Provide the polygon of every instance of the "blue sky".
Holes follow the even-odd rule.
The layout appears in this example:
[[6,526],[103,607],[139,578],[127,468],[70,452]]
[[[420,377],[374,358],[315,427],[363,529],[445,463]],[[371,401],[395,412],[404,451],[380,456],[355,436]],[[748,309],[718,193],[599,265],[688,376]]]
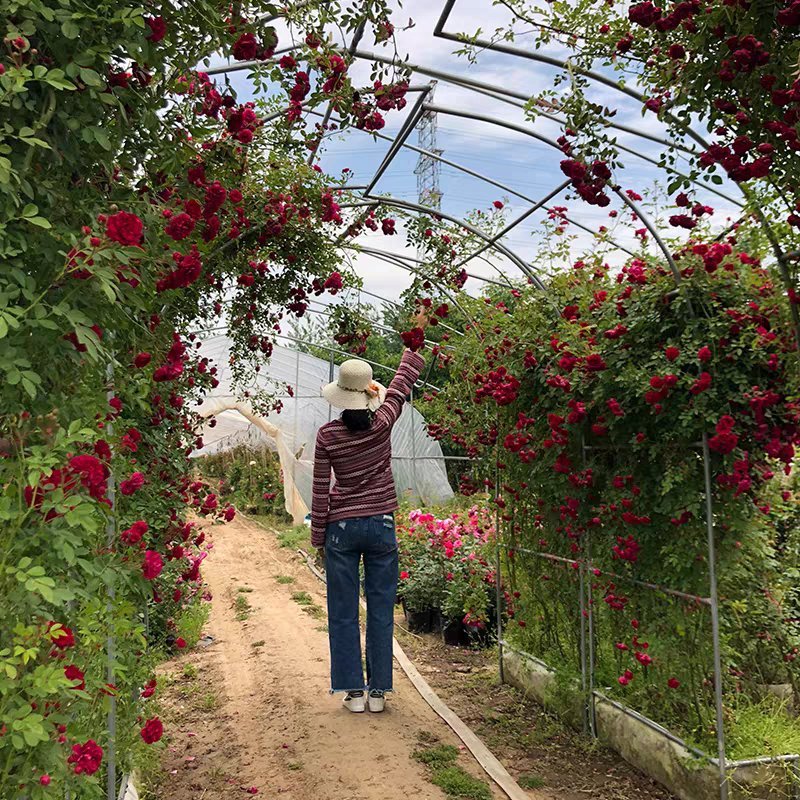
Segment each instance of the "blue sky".
[[[485,174],[534,200],[541,198],[565,180],[559,168],[560,152],[527,136],[480,122],[439,114],[438,146],[446,158]],[[557,72],[553,67],[503,54],[485,51],[474,65],[453,53],[457,44],[433,37],[432,32],[442,8],[441,0],[406,0],[393,16],[400,55],[409,54],[411,62],[511,89],[529,96],[550,86]],[[333,175],[348,167],[354,184],[368,184],[390,144],[355,129],[327,139],[319,164]],[[496,199],[508,200],[508,220],[516,217],[532,204],[522,198],[508,197],[503,191],[445,165],[441,168],[442,210],[459,218],[474,208],[487,208]],[[438,105],[462,109],[523,125],[555,140],[562,132],[557,124],[541,118],[530,124],[519,108],[439,80],[434,98]],[[507,10],[492,5],[491,0],[458,0],[446,29],[452,32],[473,32],[480,25],[485,33],[505,24],[509,19]],[[354,261],[368,291],[396,299],[409,282],[408,273],[362,253]],[[551,265],[541,246],[541,223],[547,212],[539,210],[506,237],[502,242],[532,266],[567,267],[567,263]],[[616,121],[642,131],[663,135],[663,126],[652,113],[643,118],[637,102],[610,88],[595,83],[592,98],[618,110]],[[405,200],[416,201],[415,153],[403,149],[374,190]],[[633,188],[641,193],[659,181],[665,186],[663,172],[633,155],[624,156],[624,170],[614,176],[624,188]],[[549,203],[569,206],[570,216],[592,229],[614,223],[607,215],[612,208],[626,210],[618,200],[606,209],[593,208],[577,198],[566,200],[564,192]],[[716,208],[715,222],[722,228],[728,216],[737,213],[735,204],[701,191],[696,198]],[[403,253],[403,236],[385,237],[378,233],[362,237],[364,245]],[[655,159],[661,146],[630,134],[619,133],[619,142]],[[404,112],[389,112],[383,134],[395,135],[417,96],[411,93]],[[231,78],[242,100],[250,93],[246,74],[235,72]],[[358,62],[350,70],[356,82],[369,83],[368,64]],[[494,274],[492,265],[475,260],[467,268],[478,275]],[[373,44],[371,35],[366,34],[361,48],[389,55],[389,50]],[[513,275],[520,274],[511,263],[499,256],[494,265]],[[592,240],[589,234],[580,233],[574,252],[575,257]],[[616,240],[635,250],[631,234],[623,231]],[[411,85],[427,84],[429,77],[416,74]],[[621,261],[625,255],[617,251],[607,257],[612,263]],[[282,47],[288,44],[287,32],[279,30]],[[735,187],[724,187],[734,199],[739,193]],[[547,55],[565,55],[556,48],[545,50]],[[400,31],[411,18],[415,26]],[[408,141],[417,145],[416,131]],[[476,291],[481,283],[473,281]],[[665,207],[661,212],[674,213]]]

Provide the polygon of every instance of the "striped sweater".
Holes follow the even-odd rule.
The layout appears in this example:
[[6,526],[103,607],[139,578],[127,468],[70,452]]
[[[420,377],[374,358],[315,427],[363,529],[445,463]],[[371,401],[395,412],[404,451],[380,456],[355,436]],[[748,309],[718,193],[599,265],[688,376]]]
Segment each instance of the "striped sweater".
[[[396,373],[387,390],[385,400],[376,412],[371,427],[366,431],[350,432],[339,418],[324,425],[318,430],[314,460],[313,487],[311,518],[311,538],[313,547],[324,546],[327,523],[331,522],[393,512],[398,506],[392,472],[391,431],[402,411],[405,400],[417,379],[424,364],[424,359],[417,353],[406,349]],[[331,469],[335,476],[335,483],[331,487]]]

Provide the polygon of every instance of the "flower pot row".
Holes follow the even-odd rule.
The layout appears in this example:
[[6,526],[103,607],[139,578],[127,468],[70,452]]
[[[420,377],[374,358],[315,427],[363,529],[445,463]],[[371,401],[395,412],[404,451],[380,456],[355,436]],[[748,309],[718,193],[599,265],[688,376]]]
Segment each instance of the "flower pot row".
[[491,635],[485,624],[465,624],[460,617],[447,618],[439,608],[410,609],[401,600],[408,630],[413,633],[440,633],[445,644],[452,646],[487,647],[491,642]]

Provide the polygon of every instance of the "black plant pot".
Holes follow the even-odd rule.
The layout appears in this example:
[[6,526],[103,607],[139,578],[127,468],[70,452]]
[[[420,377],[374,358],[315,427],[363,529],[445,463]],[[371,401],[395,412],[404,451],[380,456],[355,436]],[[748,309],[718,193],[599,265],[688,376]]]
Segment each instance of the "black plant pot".
[[492,638],[490,630],[487,626],[480,627],[467,625],[465,626],[467,637],[471,647],[483,649],[489,646]]
[[445,624],[445,620],[440,609],[436,608],[432,610],[431,614],[432,622],[432,632],[441,633]]
[[429,633],[432,629],[432,609],[427,609],[420,611],[414,611],[406,609],[406,618],[408,625],[409,631],[415,633]]
[[461,619],[455,618],[446,621],[443,626],[442,631],[442,636],[445,644],[452,646],[467,646],[469,643],[469,638]]

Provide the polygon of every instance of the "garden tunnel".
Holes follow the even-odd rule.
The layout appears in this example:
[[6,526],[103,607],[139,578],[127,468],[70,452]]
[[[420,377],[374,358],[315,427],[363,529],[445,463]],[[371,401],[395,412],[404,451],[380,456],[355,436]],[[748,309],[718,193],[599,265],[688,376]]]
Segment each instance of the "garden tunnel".
[[[471,44],[491,56],[494,75],[510,75],[509,81],[453,68],[445,57],[428,64],[418,57],[419,43],[410,61],[395,60],[361,47],[361,29],[350,42],[341,42],[341,50],[358,62],[403,67],[409,70],[409,104],[400,124],[391,132],[372,131],[370,152],[367,132],[351,128],[342,136],[333,110],[310,112],[308,124],[321,120],[321,143],[308,159],[328,170],[345,163],[347,153],[358,153],[358,167],[375,162],[371,173],[354,175],[344,186],[351,198],[342,205],[357,212],[377,208],[445,221],[473,235],[479,244],[457,262],[467,270],[470,287],[513,287],[521,281],[537,287],[547,298],[550,267],[537,242],[537,213],[560,220],[585,243],[595,242],[612,267],[644,251],[665,261],[677,283],[682,277],[664,237],[669,230],[660,214],[652,218],[636,190],[646,185],[653,191],[649,200],[658,212],[660,178],[690,186],[699,203],[714,203],[720,216],[728,215],[716,234],[719,242],[741,222],[748,190],[733,181],[700,181],[692,173],[688,162],[709,144],[690,124],[680,123],[681,139],[668,138],[664,122],[636,120],[645,96],[633,87],[620,85],[603,71],[581,73],[608,113],[604,121],[626,166],[618,165],[611,196],[612,217],[628,216],[642,226],[638,239],[623,231],[609,230],[602,224],[609,216],[576,197],[570,182],[554,166],[564,155],[562,141],[556,141],[566,121],[559,111],[559,100],[538,104],[534,123],[524,117],[531,93],[514,85],[515,70],[530,78],[517,64],[532,60],[547,77],[572,69],[568,58],[474,37]],[[709,762],[717,772],[720,798],[728,797],[732,770],[748,765],[726,758],[722,688],[724,667],[721,656],[712,506],[709,498],[707,552],[709,569],[707,589],[694,596],[667,586],[638,584],[664,598],[679,597],[708,606],[708,636],[713,645],[713,699],[717,747]],[[392,306],[399,281],[382,281],[387,266],[409,273],[411,278],[424,274],[425,255],[376,243],[374,236],[361,236],[356,243],[343,245],[365,283],[360,296]],[[591,558],[581,568],[581,580],[573,611],[580,618],[579,657],[582,685],[587,698],[583,727],[596,736],[595,703],[604,698],[595,685],[596,631],[592,629]],[[444,168],[460,188],[469,179],[487,205],[492,191],[502,193],[515,212],[492,232],[482,230],[480,221],[469,215],[459,192],[439,191],[439,173]],[[433,39],[460,43],[461,37],[446,30],[459,5],[455,0],[446,0],[433,28]],[[505,159],[524,151],[535,166],[524,172],[492,169]],[[411,156],[417,158],[415,174],[437,175],[434,181],[419,180],[415,191],[401,189]],[[258,62],[212,65],[208,74],[229,76],[258,67]],[[763,215],[759,219],[773,245],[773,256],[786,279],[786,258]],[[432,466],[420,449],[411,449],[411,468],[418,475]],[[451,158],[447,141],[451,139],[468,141],[467,150]],[[706,465],[706,495],[712,491],[708,478],[709,449],[705,441],[697,452]],[[564,558],[552,552],[529,553],[554,565]],[[494,161],[479,155],[483,146],[496,150],[499,139],[503,144]],[[459,299],[442,283],[436,287],[456,306]],[[798,756],[781,756],[775,762],[798,766]],[[442,138],[431,137],[431,121],[447,133]],[[310,309],[313,314],[328,315],[324,303]],[[667,149],[677,155],[670,163],[661,158]],[[502,628],[498,627],[502,664],[504,640]],[[701,752],[668,734],[689,752]],[[455,331],[456,339],[446,346],[457,349],[461,331]],[[645,717],[638,717],[655,730],[664,730]],[[278,55],[295,51],[291,47],[278,51]],[[629,108],[620,121],[618,110]],[[624,714],[637,712],[620,705]],[[331,346],[331,365],[337,347]]]
[[[681,96],[652,98],[638,88],[642,64],[623,72],[623,81],[615,71],[616,51],[596,70],[572,55],[570,48],[580,50],[579,38],[543,40],[531,31],[531,23],[523,12],[526,6],[521,0],[443,0],[441,4],[405,3],[417,19],[406,26],[397,25],[394,56],[377,47],[381,40],[376,36],[376,48],[370,50],[363,42],[373,3],[352,6],[364,16],[351,25],[352,36],[345,36],[337,24],[324,31],[336,43],[332,50],[346,58],[354,80],[367,86],[365,95],[371,95],[369,66],[384,67],[395,77],[403,74],[408,82],[404,94],[410,99],[387,114],[386,127],[378,126],[370,132],[348,123],[349,111],[325,100],[305,109],[295,130],[316,131],[318,137],[307,152],[300,147],[291,150],[307,180],[310,164],[328,176],[324,189],[332,191],[341,200],[342,226],[359,223],[374,212],[381,216],[397,215],[399,229],[410,234],[408,243],[395,236],[394,219],[380,233],[373,228],[354,237],[334,231],[340,259],[361,279],[360,285],[345,288],[337,298],[309,290],[306,317],[327,323],[341,306],[355,309],[370,323],[374,337],[394,336],[395,328],[374,322],[378,304],[387,318],[386,311],[406,312],[417,299],[412,296],[419,286],[431,287],[462,316],[462,323],[442,318],[437,335],[446,332],[446,343],[433,340],[426,342],[449,358],[463,352],[477,353],[476,362],[482,357],[478,345],[484,332],[480,318],[484,301],[487,307],[494,302],[489,297],[503,298],[497,305],[524,294],[519,317],[531,312],[536,328],[525,331],[517,340],[517,351],[499,346],[504,358],[519,362],[530,339],[544,340],[575,311],[566,299],[563,281],[578,254],[591,251],[593,260],[606,275],[621,281],[631,260],[653,264],[653,271],[670,279],[661,284],[663,302],[649,307],[650,319],[661,320],[672,333],[684,320],[672,320],[660,314],[672,297],[679,296],[688,274],[676,255],[686,243],[676,244],[675,227],[682,227],[666,219],[673,207],[672,197],[679,188],[690,193],[702,220],[709,247],[733,241],[739,224],[750,224],[752,237],[759,240],[765,263],[782,280],[788,316],[794,324],[793,336],[798,341],[798,305],[788,272],[799,251],[783,243],[792,239],[791,222],[786,227],[774,208],[789,204],[788,187],[769,185],[762,206],[746,181],[728,179],[718,170],[710,176],[695,168],[717,132],[700,133],[704,120],[701,114],[672,112],[680,105]],[[713,498],[722,492],[720,479],[730,476],[711,473],[714,448],[708,445],[715,420],[709,411],[702,432],[681,444],[691,484],[696,532],[700,535],[683,554],[683,562],[677,556],[663,581],[653,577],[654,569],[645,576],[626,561],[626,545],[619,539],[612,555],[593,548],[592,537],[585,530],[580,535],[547,538],[555,529],[559,534],[570,526],[554,525],[546,532],[544,523],[537,522],[524,529],[527,540],[517,536],[523,518],[537,517],[540,487],[525,484],[525,492],[511,489],[508,505],[501,495],[507,491],[500,474],[499,444],[480,461],[482,487],[488,489],[484,501],[494,506],[497,539],[492,555],[495,558],[495,620],[501,677],[506,669],[505,656],[519,656],[552,678],[551,668],[567,665],[572,672],[556,689],[572,690],[572,699],[577,697],[577,721],[589,735],[598,736],[604,716],[612,706],[616,713],[639,724],[685,754],[696,756],[703,762],[706,781],[703,798],[718,796],[721,800],[737,797],[737,780],[745,770],[781,766],[790,774],[788,785],[784,775],[776,779],[796,793],[800,784],[800,756],[793,752],[758,752],[759,757],[733,757],[731,740],[725,741],[733,707],[740,694],[739,654],[730,652],[729,642],[723,641],[738,624],[748,617],[750,597],[740,598],[732,604],[729,597],[720,597],[718,579],[722,568],[718,544],[723,537],[730,541],[728,528],[723,532]],[[229,298],[237,291],[236,280],[245,276],[221,267],[220,275],[207,274],[186,295],[197,289],[197,298],[172,300],[200,276],[200,265],[194,278],[186,283],[165,287],[171,294],[163,294],[164,253],[171,249],[180,262],[181,250],[187,259],[189,246],[199,245],[209,265],[231,256],[231,265],[246,249],[244,246],[237,252],[236,237],[240,234],[234,224],[226,245],[211,244],[207,238],[201,242],[199,223],[194,240],[178,234],[165,233],[178,207],[169,207],[169,198],[151,199],[146,186],[139,185],[126,198],[124,180],[120,180],[119,200],[107,192],[101,200],[93,199],[99,227],[96,231],[86,224],[85,240],[79,240],[75,231],[88,220],[63,222],[52,242],[46,241],[52,262],[62,261],[65,250],[75,245],[67,254],[67,263],[52,284],[40,295],[41,286],[25,286],[25,303],[19,302],[19,319],[24,322],[16,344],[29,333],[25,325],[30,324],[33,331],[44,320],[34,335],[51,336],[49,348],[71,346],[64,376],[79,375],[98,402],[87,405],[85,425],[98,427],[109,441],[122,440],[118,450],[112,454],[118,465],[104,480],[108,496],[104,496],[103,487],[92,485],[92,498],[99,500],[112,510],[106,513],[104,504],[98,517],[103,517],[90,549],[98,558],[117,557],[115,548],[121,535],[125,544],[136,544],[137,525],[147,528],[143,517],[163,513],[169,491],[148,506],[136,494],[135,475],[141,487],[146,480],[129,454],[136,452],[137,441],[122,431],[139,419],[141,428],[172,428],[184,398],[177,395],[182,390],[188,397],[195,387],[168,383],[176,379],[170,372],[169,353],[190,347],[180,337],[191,332],[197,339],[197,355],[214,361],[218,386],[205,395],[199,414],[205,418],[215,417],[215,426],[203,430],[204,447],[193,453],[194,457],[239,445],[265,446],[278,452],[284,476],[285,508],[297,524],[307,515],[313,462],[311,459],[313,440],[319,426],[330,420],[331,411],[318,394],[322,384],[336,377],[336,365],[349,355],[342,346],[326,336],[315,336],[312,342],[300,334],[272,333],[279,328],[271,323],[266,335],[282,343],[272,348],[271,364],[254,379],[250,389],[276,389],[283,411],[261,416],[241,393],[243,387],[239,383],[234,390],[231,342],[239,321],[226,308],[211,322],[206,284],[220,293],[220,309],[228,302],[224,296],[230,290]],[[441,503],[453,497],[452,482],[448,482],[448,461],[470,469],[478,460],[468,455],[454,455],[457,450],[443,447],[426,432],[426,423],[434,418],[426,410],[424,418],[416,406],[417,394],[436,394],[442,387],[436,359],[432,359],[394,433],[394,471],[398,492],[422,505]],[[658,704],[647,705],[647,697],[632,695],[632,703],[625,702],[624,688],[630,679],[620,674],[619,687],[616,684],[621,651],[635,647],[647,679],[647,650],[636,643],[639,619],[630,620],[634,633],[631,647],[623,644],[632,631],[623,632],[609,610],[616,602],[623,608],[629,599],[612,582],[628,587],[625,590],[643,609],[642,620],[651,625],[655,652],[668,640],[674,655],[699,656],[691,660],[687,683],[693,688],[683,696],[668,693],[662,684],[650,693],[661,702],[671,720],[665,722],[648,711]],[[79,267],[84,254],[79,247],[97,247],[103,252],[112,240],[130,248],[119,262],[139,263],[140,251],[131,252],[147,240],[141,230],[135,235],[134,217],[141,227],[141,219],[122,209],[126,202],[146,219],[148,203],[164,217],[151,226],[156,232],[147,243],[153,253],[149,272],[126,274],[126,267],[114,269],[103,262],[107,254],[98,259],[98,274],[103,275],[103,289],[109,298],[119,289],[120,297],[142,277],[155,299],[146,310],[133,303],[116,317],[109,315],[102,326],[92,323],[99,306],[73,311],[66,301],[55,303],[46,294],[51,289],[70,292],[78,308],[83,294],[74,287],[93,288],[95,273]],[[266,127],[271,121],[282,120],[287,108],[281,107],[283,98],[271,88],[264,94],[265,74],[276,75],[278,58],[299,55],[299,61],[307,60],[313,73],[316,45],[305,46],[295,35],[298,26],[296,13],[292,25],[278,14],[267,14],[250,25],[259,36],[272,23],[279,29],[280,48],[268,62],[237,57],[236,62],[213,55],[207,59],[204,74],[221,85],[233,85],[237,96],[226,97],[233,102],[263,98],[261,121]],[[587,126],[597,129],[590,131],[605,153],[612,152],[613,173],[601,181],[607,194],[602,204],[596,198],[585,199],[581,182],[571,173],[565,136],[577,133],[567,130],[576,116],[575,97],[583,97]],[[637,440],[630,437],[623,447],[605,448],[591,437],[595,432],[586,425],[586,437],[579,435],[578,455],[571,477],[578,483],[596,466],[628,487],[639,467],[645,465],[649,453],[635,450]],[[23,176],[30,166],[40,167],[33,155],[36,147],[49,148],[47,141],[34,136],[37,131],[44,131],[57,108],[62,114],[61,98],[56,102],[56,92],[63,94],[68,85],[62,72],[50,77],[50,94],[30,118],[32,127],[22,128],[10,146],[3,142],[0,176],[7,174],[5,153],[13,154],[23,145],[32,149],[14,163]],[[106,87],[105,73],[115,69],[127,70],[132,62],[137,75],[134,80],[142,80],[142,97],[149,77],[136,71],[141,70],[132,55],[124,65],[114,64],[108,53],[119,52],[114,44],[96,58],[98,71],[80,65],[80,80],[86,84],[74,95],[93,99],[98,108],[115,107],[115,92],[127,90],[131,75],[114,75],[120,85]],[[422,231],[421,219],[432,227],[463,235],[470,245],[448,266],[452,271],[463,270],[467,288],[459,288],[430,269],[433,259],[424,242],[411,242],[415,225]],[[106,757],[107,800],[115,800],[118,769],[123,761],[129,762],[127,752],[131,751],[121,735],[117,752],[117,698],[105,691],[102,713],[108,715]],[[44,180],[44,171],[33,181],[22,180],[14,200],[10,227],[30,225],[40,232],[51,226],[46,217],[38,215],[33,199],[44,208],[44,197],[37,197],[40,176],[43,187],[53,186]],[[106,602],[106,613],[112,622],[115,603],[122,607],[131,597],[138,604],[143,629],[148,630],[152,599],[142,591],[140,596],[121,583],[115,588],[109,578],[107,588],[101,586],[111,571],[103,563],[92,576]],[[78,423],[69,435],[77,435],[54,454],[45,453],[39,477],[47,478],[46,486],[58,489],[61,475],[57,466],[94,443]],[[107,687],[121,679],[124,669],[117,669],[116,633],[111,624],[92,632],[95,654],[102,654],[105,660],[101,667]],[[14,397],[14,408],[24,409],[23,421],[37,390],[24,370],[25,360],[13,363],[6,389],[13,395],[16,385],[25,390]],[[7,485],[19,484],[19,517],[26,525],[35,518],[39,496],[35,487],[26,484],[23,461],[17,475],[11,475]],[[71,134],[82,129],[84,143],[112,153],[117,145],[123,153],[123,137],[113,145],[102,128],[104,117],[97,115],[97,125],[72,120]],[[511,616],[503,617],[501,596],[506,587],[522,590],[523,598],[530,600],[527,619],[520,613],[519,628],[512,626]],[[71,510],[60,558],[70,569],[74,567],[75,551],[69,541],[82,524],[84,509]],[[133,53],[156,46],[164,35],[137,16]],[[79,395],[65,377],[63,397],[56,397],[49,406],[40,402],[34,409],[34,419],[42,420],[60,403],[68,411]],[[63,183],[72,189],[81,184],[80,174],[97,172],[95,163],[84,164],[72,153],[63,161],[69,168]],[[15,80],[12,71],[22,74],[27,56],[22,50],[1,66],[0,75],[6,89]],[[148,338],[161,323],[158,312],[174,317],[176,341],[171,348],[156,336]],[[62,2],[54,35],[75,42],[74,31],[85,23],[66,18]],[[694,729],[702,734],[702,745],[683,732],[680,735],[665,728],[683,717],[692,717]],[[186,198],[175,196],[188,210],[210,187],[193,180],[185,187]],[[120,548],[126,569],[134,566],[149,580],[149,568],[161,558],[156,551],[146,563],[128,557],[130,551]],[[125,214],[129,237],[117,230],[114,238],[99,228],[108,224],[106,212],[110,206],[116,221]],[[13,325],[17,317],[0,315],[0,347],[6,347],[17,328]],[[768,4],[770,13],[786,16],[789,10],[800,18],[800,0]],[[747,348],[741,348],[737,356],[744,360],[749,351],[765,345],[771,330],[755,331]],[[180,153],[181,144],[176,144],[175,175],[184,180],[190,147]],[[175,515],[161,528],[154,525],[151,533],[154,549],[157,535],[165,534],[163,545],[173,533]],[[702,296],[695,294],[688,304],[687,317],[705,313]],[[120,708],[127,714],[139,701],[138,687],[131,686],[134,699],[118,698]],[[42,81],[50,66],[40,65],[19,81]],[[17,466],[7,451],[12,438],[3,429],[3,466]],[[92,358],[96,358],[97,340],[105,349],[97,361],[108,356],[95,374],[88,374]],[[644,360],[674,361],[666,355],[661,341]],[[207,134],[221,118],[206,119],[198,113],[200,135]],[[749,306],[770,293],[771,287],[766,284],[748,287],[755,294]],[[474,30],[478,22],[487,30],[497,23],[496,35],[489,36],[480,31],[466,37],[454,32]],[[487,407],[475,403],[475,418],[487,419],[480,436],[496,427],[487,416],[479,417]],[[12,261],[26,250],[24,236],[7,250]],[[154,461],[153,474],[167,463],[168,447],[162,447]],[[514,419],[503,432],[513,439],[507,450],[518,453]],[[514,36],[501,35],[510,18],[523,26]],[[41,525],[61,519],[63,507],[42,515]],[[16,537],[14,546],[39,547],[36,537]],[[109,158],[92,155],[117,178],[117,165]],[[684,372],[694,378],[707,360],[698,350],[700,365],[694,363]],[[175,47],[164,61],[166,75],[173,71],[169,61],[181,62]],[[12,51],[26,44],[22,36],[8,38],[5,45]],[[155,106],[152,120],[170,115],[168,104]],[[95,749],[89,748],[86,754],[94,771],[100,768]],[[759,689],[768,694],[774,682],[760,674]],[[178,119],[174,143],[181,143],[185,119]],[[21,118],[31,110],[27,105],[13,106],[13,115]],[[676,541],[687,519],[672,519]],[[561,510],[555,502],[556,516],[568,517],[572,510],[566,502]],[[148,152],[131,172],[137,176],[152,155]],[[655,508],[661,504],[663,497],[647,496],[646,501]],[[177,90],[169,102],[174,100],[176,109],[185,86]],[[218,140],[231,143],[223,123]],[[190,64],[179,65],[189,74],[203,51]],[[785,674],[785,668],[765,670],[764,675]],[[154,394],[153,406],[159,409],[151,415],[146,402]],[[696,800],[694,789],[682,790],[688,800]],[[24,271],[34,274],[39,267],[26,262]],[[124,407],[118,422],[114,414],[108,414],[108,403],[115,412]],[[9,752],[6,774],[17,756]],[[614,474],[617,461],[627,476]],[[589,164],[586,169],[602,168],[605,162]],[[520,422],[524,428],[526,409],[520,409]],[[33,703],[23,704],[23,712],[29,715]],[[93,664],[93,680],[97,683],[98,663]],[[155,357],[149,368],[151,356],[147,351],[149,341]],[[23,583],[26,580],[21,567],[16,579]],[[199,161],[204,157],[193,149],[191,157]],[[615,417],[621,405],[608,405]],[[171,449],[184,453],[184,441]],[[289,4],[295,13],[306,4]],[[19,349],[30,353],[30,340]],[[93,608],[98,620],[101,618],[100,605]],[[790,60],[792,70],[797,63],[796,52]],[[144,45],[142,30],[151,30]],[[410,52],[410,61],[402,58],[401,51]],[[231,150],[248,153],[236,143]],[[228,26],[227,18],[217,26],[222,30]],[[311,355],[311,353],[327,352],[328,358]],[[671,677],[669,687],[677,687],[679,682]],[[580,418],[580,402],[572,410]],[[205,142],[212,153],[217,143]],[[657,394],[663,386],[649,384]],[[504,412],[499,401],[496,419]],[[787,362],[790,348],[780,354]],[[608,333],[625,326],[620,321]],[[461,381],[465,393],[471,381]],[[50,436],[49,422],[41,428]],[[547,310],[539,314],[531,311],[534,307]],[[179,598],[183,577],[177,580]],[[754,502],[759,511],[768,505]],[[193,3],[184,9],[191,16]],[[30,585],[38,585],[31,572]],[[321,215],[320,227],[329,221]],[[650,414],[650,407],[643,410],[642,417]],[[374,366],[381,369],[386,365],[377,361]],[[95,89],[102,89],[101,96],[94,96]],[[256,225],[271,223],[260,218]],[[172,166],[172,154],[164,161]],[[688,215],[679,210],[685,224]],[[683,8],[697,3],[678,3]],[[674,369],[663,363],[660,370]],[[128,616],[133,603],[123,610]],[[168,441],[166,432],[159,446]],[[679,624],[667,629],[676,618]],[[783,679],[777,688],[786,689]],[[652,377],[658,382],[661,378],[653,372]],[[585,4],[588,16],[592,4]],[[50,313],[58,322],[46,319]],[[641,524],[642,516],[631,524]],[[651,7],[648,1],[637,5]],[[756,290],[765,292],[755,298]],[[749,10],[736,11],[744,16]],[[672,539],[673,529],[666,527]],[[17,280],[14,270],[7,270]],[[120,330],[115,330],[114,323],[119,323]],[[635,366],[628,365],[629,375]],[[570,4],[553,4],[555,8]],[[228,191],[235,187],[232,179]],[[556,423],[552,431],[560,432]]]

